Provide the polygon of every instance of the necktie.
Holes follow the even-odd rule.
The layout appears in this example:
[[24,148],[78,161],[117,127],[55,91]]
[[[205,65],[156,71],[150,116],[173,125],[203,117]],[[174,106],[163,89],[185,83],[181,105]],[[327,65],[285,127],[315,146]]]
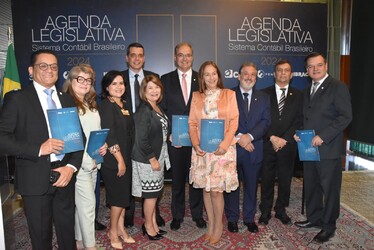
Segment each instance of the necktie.
[[45,89],[44,91],[47,95],[47,103],[48,109],[55,109],[57,108],[56,104],[53,100],[52,98],[52,94],[54,90],[52,89]]
[[139,91],[140,91],[139,83],[138,78],[139,75],[137,74],[135,74],[134,86],[135,106],[135,110],[139,107],[140,101]]
[[281,116],[282,112],[283,108],[284,108],[285,100],[286,99],[285,94],[286,88],[280,88],[281,92],[282,91],[279,101],[278,106],[279,113]]
[[[52,89],[45,89],[44,91],[47,95],[47,103],[48,109],[55,109],[57,108],[56,104],[52,98],[52,93],[55,91]],[[57,159],[61,161],[63,159],[64,155],[65,154],[61,154],[59,155],[55,155]]]
[[250,94],[246,93],[243,93],[244,99],[245,109],[248,113],[249,112],[249,108],[248,110],[249,105],[249,101],[248,96]]
[[311,91],[310,99],[312,99],[316,91],[319,84],[319,82],[314,82],[312,88],[312,93]]
[[188,100],[188,92],[187,87],[186,74],[182,74],[182,90],[185,103],[187,106]]

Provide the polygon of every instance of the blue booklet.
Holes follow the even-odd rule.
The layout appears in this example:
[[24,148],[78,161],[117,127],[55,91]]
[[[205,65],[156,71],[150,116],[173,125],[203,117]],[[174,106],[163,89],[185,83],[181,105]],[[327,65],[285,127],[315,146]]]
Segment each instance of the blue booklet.
[[52,138],[59,139],[64,141],[64,147],[60,154],[64,154],[77,151],[84,150],[83,135],[78,114],[77,107],[69,107],[71,108],[51,109],[47,110],[47,114],[51,131]]
[[172,146],[192,146],[189,134],[188,116],[184,115],[172,115]]
[[222,119],[201,119],[201,123],[200,144],[200,148],[205,151],[210,153],[216,151],[219,145],[223,139],[224,137],[224,129],[225,121]]
[[96,164],[102,163],[103,161],[103,156],[101,156],[99,150],[104,144],[107,138],[110,129],[100,129],[102,130],[91,131],[89,137],[86,151],[91,158],[95,160],[96,160]]
[[296,130],[296,134],[300,139],[301,140],[297,142],[298,147],[299,159],[301,161],[320,161],[320,159],[318,147],[313,147],[312,144],[312,139],[313,139],[315,135],[315,131],[313,130]]

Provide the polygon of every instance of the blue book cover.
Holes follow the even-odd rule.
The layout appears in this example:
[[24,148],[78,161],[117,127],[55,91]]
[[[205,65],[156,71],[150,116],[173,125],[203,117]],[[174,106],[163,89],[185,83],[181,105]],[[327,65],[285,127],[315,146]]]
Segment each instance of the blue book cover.
[[200,148],[205,151],[210,153],[216,151],[219,145],[223,139],[224,137],[224,127],[225,121],[222,119],[201,119],[201,123],[200,144]]
[[298,147],[299,159],[301,161],[320,161],[320,159],[318,147],[313,147],[312,144],[312,139],[313,139],[315,135],[315,131],[313,130],[298,130],[297,129],[296,134],[300,139],[301,140],[297,142]]
[[103,146],[106,141],[110,129],[100,129],[102,130],[91,131],[90,133],[86,151],[91,158],[95,160],[96,160],[96,164],[102,163],[103,161],[103,156],[100,155],[99,149]]
[[189,134],[188,116],[184,115],[172,115],[172,146],[192,146]]
[[77,109],[76,107],[69,107],[71,108],[51,109],[47,110],[47,114],[49,122],[49,125],[51,130],[52,138],[59,139],[64,141],[64,147],[60,154],[64,154],[77,151],[84,150],[83,136]]

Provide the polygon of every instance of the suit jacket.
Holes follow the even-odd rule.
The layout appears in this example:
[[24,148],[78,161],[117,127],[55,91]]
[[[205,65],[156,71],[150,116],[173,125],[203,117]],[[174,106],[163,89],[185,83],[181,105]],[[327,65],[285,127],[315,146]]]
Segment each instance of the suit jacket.
[[304,91],[304,99],[303,112],[304,116],[303,121],[303,129],[314,129],[316,134],[323,140],[323,144],[319,148],[320,159],[335,159],[340,158],[342,154],[345,154],[344,133],[344,129],[348,126],[352,119],[352,115],[351,100],[348,88],[343,82],[337,80],[330,76],[328,76],[317,90],[312,99],[310,99],[311,83]]
[[[33,84],[31,84],[21,90],[10,92],[5,96],[4,103],[0,112],[0,150],[1,154],[6,154],[15,156],[16,174],[16,181],[18,192],[22,195],[41,195],[46,193],[49,187],[49,183],[51,166],[49,155],[43,156],[38,156],[41,144],[49,138],[47,123],[37,93]],[[83,155],[83,151],[70,153],[65,155],[62,161],[62,166],[69,164],[74,165],[78,170],[81,165]],[[69,95],[58,91],[58,96],[60,100],[62,107],[76,107],[73,98]]]
[[[229,146],[236,144],[235,133],[238,128],[238,124],[239,114],[238,110],[236,106],[236,99],[235,94],[232,90],[228,89],[221,89],[221,92],[219,96],[217,101],[218,109],[218,119],[225,119],[224,138],[220,144],[223,149],[228,150]],[[189,131],[191,139],[192,145],[195,146],[200,144],[200,137],[202,113],[204,107],[205,95],[204,93],[197,92],[193,92],[191,107],[189,118]]]
[[[126,70],[121,72],[123,75],[125,82],[125,86],[126,90],[125,92],[126,102],[129,103],[130,107],[130,110],[133,110],[132,103],[131,89],[130,84],[129,70],[128,69]],[[148,71],[143,69],[143,72],[144,76],[147,76],[152,74],[155,75],[159,78],[159,75],[151,71]]]
[[289,143],[292,144],[296,143],[293,137],[295,130],[300,129],[302,125],[302,113],[303,95],[301,91],[290,86],[289,86],[287,95],[283,110],[281,115],[279,115],[278,102],[276,93],[276,89],[275,85],[274,85],[262,90],[269,95],[270,99],[270,103],[271,125],[266,135],[266,140],[269,140],[272,135],[280,137],[284,139]]
[[249,158],[250,163],[258,163],[262,161],[263,157],[263,138],[269,128],[271,123],[270,112],[270,103],[269,96],[265,93],[259,90],[253,89],[251,98],[250,107],[250,111],[248,112],[244,109],[245,105],[244,104],[243,96],[239,86],[236,87],[232,89],[236,92],[237,105],[239,110],[239,126],[236,134],[242,133],[243,134],[250,133],[254,138],[252,142],[255,148],[254,152],[249,152],[240,146],[237,146],[237,157],[241,157],[246,155],[250,157]]
[[199,90],[198,75],[197,71],[192,71],[191,84],[191,88],[187,105],[185,104],[180,82],[177,69],[173,71],[168,73],[161,76],[161,80],[164,86],[164,96],[161,105],[171,122],[172,120],[172,115],[189,115],[192,97],[192,93]]
[[[149,103],[141,102],[137,112],[135,113],[134,118],[136,126],[135,129],[135,141],[134,146],[132,152],[132,160],[140,162],[149,164],[149,159],[156,157],[156,159],[159,159],[163,143],[163,132],[162,125],[160,122],[160,118],[157,114],[153,109]],[[168,125],[168,134],[170,134],[170,128]],[[161,112],[163,112],[161,108]]]

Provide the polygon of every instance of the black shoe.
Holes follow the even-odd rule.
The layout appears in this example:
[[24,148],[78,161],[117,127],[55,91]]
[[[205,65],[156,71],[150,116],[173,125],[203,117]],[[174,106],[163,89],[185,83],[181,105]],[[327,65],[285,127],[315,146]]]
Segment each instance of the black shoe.
[[184,221],[181,219],[173,219],[170,225],[170,227],[172,230],[176,230],[180,229],[181,225],[181,223]]
[[195,225],[199,228],[206,228],[207,226],[207,225],[204,219],[202,218],[196,218],[198,219],[193,219],[193,221],[197,224]]
[[228,230],[232,233],[237,233],[238,231],[238,227],[237,222],[228,222]]
[[302,221],[296,222],[294,224],[299,227],[302,228],[314,228],[312,227],[320,228],[320,225],[315,224],[307,220],[306,221]]
[[329,239],[333,237],[334,236],[334,232],[329,232],[322,229],[313,239],[313,241],[317,242],[318,243],[323,243],[329,241]]
[[271,215],[269,214],[261,214],[261,215],[258,222],[260,224],[267,225],[271,217]]
[[96,220],[95,221],[95,230],[98,231],[102,231],[106,229],[106,226],[102,224]]
[[134,220],[133,216],[125,216],[124,226],[127,228],[133,227],[134,225]]
[[146,230],[145,226],[143,223],[142,228],[143,236],[147,235],[150,241],[151,240],[159,240],[163,238],[163,236],[159,234],[157,234],[153,236],[149,235],[147,231]]
[[163,218],[159,215],[156,215],[156,222],[159,227],[161,227],[165,226],[165,222]]
[[258,232],[258,227],[255,222],[246,222],[248,223],[244,223],[247,227],[249,232],[256,233]]
[[288,225],[286,224],[291,224],[291,220],[289,216],[285,213],[287,212],[282,212],[284,213],[277,213],[275,214],[275,218],[279,219],[283,224]]
[[157,234],[162,235],[163,235],[167,234],[167,231],[160,229],[159,230],[157,233]]

